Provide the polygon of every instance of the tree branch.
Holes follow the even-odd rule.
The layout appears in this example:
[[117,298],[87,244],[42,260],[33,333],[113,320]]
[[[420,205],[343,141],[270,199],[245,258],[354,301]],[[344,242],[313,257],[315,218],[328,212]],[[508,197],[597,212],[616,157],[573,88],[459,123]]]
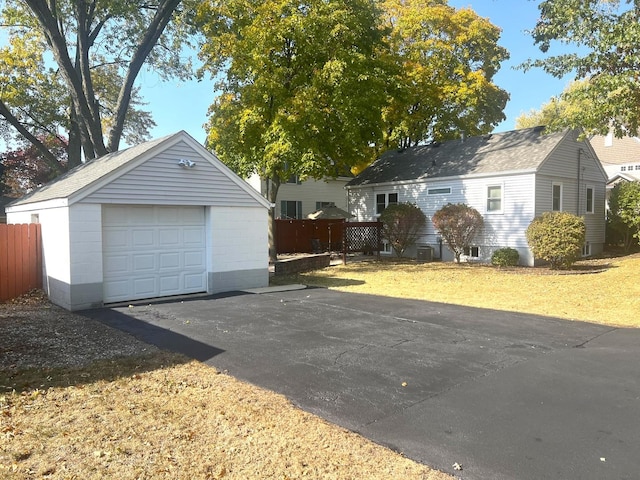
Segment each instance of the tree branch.
[[27,129],[20,122],[10,111],[4,102],[0,99],[0,115],[8,122],[23,136],[32,144],[36,147],[38,151],[42,154],[47,164],[59,174],[63,173],[64,171],[58,160],[44,144]]

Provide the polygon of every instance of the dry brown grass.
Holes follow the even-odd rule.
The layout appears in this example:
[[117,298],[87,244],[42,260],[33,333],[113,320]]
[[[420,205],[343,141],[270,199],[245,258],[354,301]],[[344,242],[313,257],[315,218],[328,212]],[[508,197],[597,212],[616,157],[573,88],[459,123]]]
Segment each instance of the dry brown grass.
[[143,356],[100,361],[82,369],[0,369],[0,478],[5,479],[238,479],[413,479],[446,480],[451,478],[294,407],[282,396],[239,381],[202,364],[176,355],[158,352]]
[[544,268],[498,268],[489,266],[438,262],[421,264],[409,261],[400,262],[395,260],[354,262],[324,270],[306,273],[282,279],[276,278],[277,282],[300,283],[356,293],[373,294],[404,298],[409,298],[499,310],[523,312],[623,327],[640,327],[640,253],[626,257],[608,258],[579,262],[573,269],[566,271],[554,271]]
[[[192,360],[141,346],[105,328],[48,305],[38,307],[17,307],[0,310],[0,467],[0,479],[156,479],[409,479],[452,480],[449,476],[409,460],[398,454],[296,408],[283,396],[249,385]],[[553,272],[543,269],[503,269],[474,265],[359,262],[278,280],[304,283],[353,292],[384,295],[546,315],[630,327],[639,327],[640,295],[640,255],[584,263],[571,272]],[[87,365],[79,367],[74,363],[48,368],[41,365],[66,346],[76,354],[64,353],[75,362],[82,359]],[[126,357],[110,358],[114,345],[120,345]],[[2,363],[7,358],[40,368]]]

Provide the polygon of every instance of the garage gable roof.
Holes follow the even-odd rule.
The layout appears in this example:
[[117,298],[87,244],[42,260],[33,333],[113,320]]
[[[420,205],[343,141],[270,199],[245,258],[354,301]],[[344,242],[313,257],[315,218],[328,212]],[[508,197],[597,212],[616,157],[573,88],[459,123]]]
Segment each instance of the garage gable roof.
[[181,141],[185,142],[201,156],[212,164],[231,181],[237,185],[262,206],[269,209],[270,203],[249,185],[226,166],[213,154],[207,150],[185,131],[179,132],[100,157],[78,166],[52,181],[29,194],[11,203],[10,207],[65,198],[70,204],[80,200],[90,194],[161,152]]
[[348,183],[346,187],[354,187],[377,184],[400,182],[423,181],[432,178],[439,178],[472,175],[498,174],[508,172],[527,172],[536,171],[545,161],[556,147],[568,134],[570,130],[544,135],[544,126],[495,134],[491,134],[413,147],[398,151],[394,150],[387,151],[376,161]]

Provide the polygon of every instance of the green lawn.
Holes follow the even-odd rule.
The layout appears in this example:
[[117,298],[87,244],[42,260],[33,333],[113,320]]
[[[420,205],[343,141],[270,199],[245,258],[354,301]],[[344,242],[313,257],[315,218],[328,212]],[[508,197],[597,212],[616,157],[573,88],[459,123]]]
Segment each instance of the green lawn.
[[554,271],[544,268],[499,268],[490,266],[434,262],[418,264],[413,261],[400,261],[389,259],[377,262],[373,260],[354,262],[321,270],[290,276],[272,278],[273,284],[300,283],[348,292],[417,299],[501,310],[531,313],[623,327],[640,327],[640,253],[630,256],[579,262],[571,271]]

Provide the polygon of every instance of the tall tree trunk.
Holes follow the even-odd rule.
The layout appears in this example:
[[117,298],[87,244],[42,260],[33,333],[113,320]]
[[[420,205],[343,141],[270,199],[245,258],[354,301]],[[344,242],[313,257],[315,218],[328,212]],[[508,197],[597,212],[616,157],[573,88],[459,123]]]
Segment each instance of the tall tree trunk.
[[265,179],[266,183],[266,197],[272,205],[269,210],[268,227],[268,237],[269,263],[277,262],[276,226],[275,223],[275,206],[280,183],[280,179],[277,175],[272,178]]
[[114,124],[109,134],[108,147],[109,151],[117,151],[118,149],[124,126],[127,111],[129,107],[133,86],[139,72],[151,51],[156,44],[172,17],[181,0],[160,0],[156,13],[144,36],[133,55],[126,73],[125,78],[119,93]]

